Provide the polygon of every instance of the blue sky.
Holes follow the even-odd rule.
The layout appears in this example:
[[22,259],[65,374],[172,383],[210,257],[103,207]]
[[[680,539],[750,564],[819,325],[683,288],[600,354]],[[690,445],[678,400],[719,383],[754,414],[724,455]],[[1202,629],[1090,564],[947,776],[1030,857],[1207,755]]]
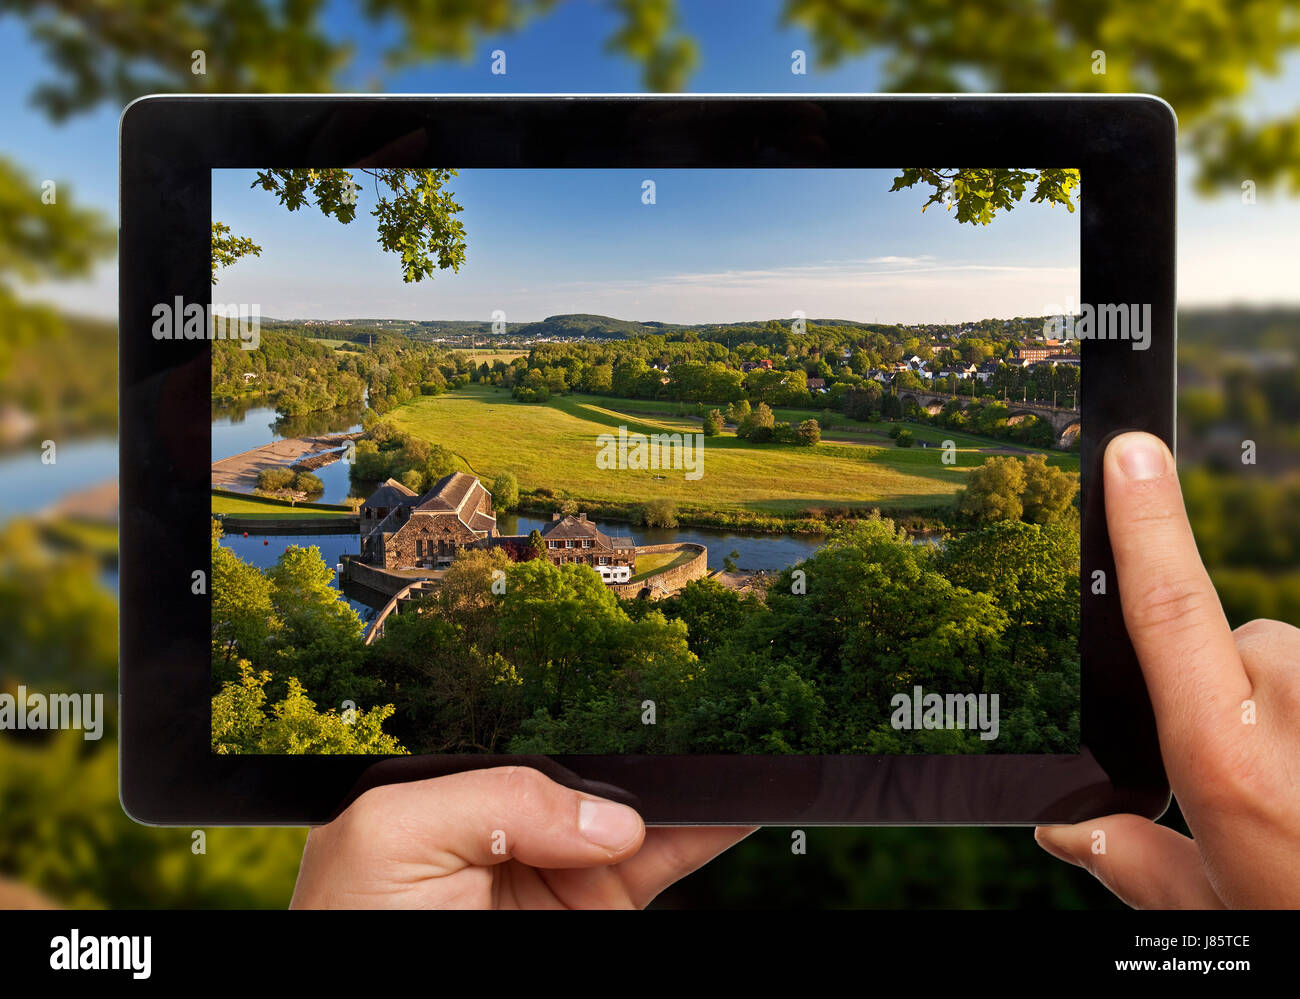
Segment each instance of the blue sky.
[[[605,49],[617,20],[596,0],[569,0],[516,35],[482,40],[471,60],[417,67],[387,79],[390,92],[459,93],[534,92],[635,92],[641,89],[639,67]],[[1300,199],[1261,195],[1257,205],[1246,206],[1233,192],[1206,200],[1190,192],[1191,164],[1185,162],[1179,196],[1179,297],[1184,304],[1300,302],[1300,283],[1294,279],[1300,221]],[[118,108],[103,108],[56,127],[28,105],[26,98],[47,72],[19,21],[0,16],[0,47],[7,55],[0,67],[0,91],[15,98],[0,104],[0,154],[18,162],[37,183],[47,177],[60,181],[60,191],[116,216],[116,153]],[[689,87],[696,92],[872,92],[881,79],[872,59],[853,60],[828,73],[812,68],[805,77],[790,74],[790,51],[813,48],[803,31],[779,27],[780,0],[716,3],[681,3],[685,29],[697,39],[703,56]],[[358,56],[348,87],[368,90],[387,38],[358,20],[352,3],[334,2],[325,21],[331,34],[356,41]],[[116,268],[106,262],[91,281],[28,292],[84,314],[112,315],[115,306]],[[1279,78],[1264,81],[1245,105],[1248,114],[1277,114],[1293,110],[1300,101],[1300,61],[1291,60]],[[508,72],[503,78],[489,73],[490,52],[499,47],[507,52]],[[874,243],[855,251],[855,258],[907,254],[898,248],[884,249]],[[442,294],[451,281],[430,284]],[[492,233],[487,215],[478,231]],[[792,242],[792,261],[803,259]]]
[[[897,171],[677,170],[467,170],[451,180],[467,235],[467,262],[456,272],[439,270],[432,281],[404,284],[397,258],[380,250],[369,209],[375,203],[371,184],[360,185],[357,218],[346,226],[310,207],[290,215],[269,192],[250,188],[254,171],[214,171],[213,216],[260,245],[263,252],[223,270],[214,295],[218,302],[258,303],[264,315],[282,318],[488,319],[499,308],[509,321],[528,321],[559,313],[586,312],[631,319],[693,323],[785,318],[800,310],[809,317],[909,323],[1043,314],[1078,298],[1078,211],[1026,202],[985,228],[958,224],[937,205],[921,213],[929,189],[888,192]],[[654,181],[654,205],[642,201],[644,180]]]

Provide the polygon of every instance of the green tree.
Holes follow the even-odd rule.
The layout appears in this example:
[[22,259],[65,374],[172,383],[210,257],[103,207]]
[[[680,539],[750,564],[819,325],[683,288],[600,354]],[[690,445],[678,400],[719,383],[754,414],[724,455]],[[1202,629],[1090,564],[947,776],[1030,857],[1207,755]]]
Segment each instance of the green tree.
[[291,546],[278,558],[276,564],[265,573],[272,586],[271,602],[281,626],[269,635],[264,658],[253,663],[274,673],[273,696],[279,698],[285,695],[284,681],[291,676],[297,677],[313,697],[324,703],[340,706],[345,699],[361,704],[377,693],[377,683],[359,671],[364,657],[362,620],[351,606],[339,599],[339,591],[332,586],[334,571],[325,564],[317,547]]
[[516,731],[522,718],[521,682],[515,667],[491,648],[491,636],[483,626],[482,604],[490,604],[496,613],[489,588],[475,595],[482,598],[475,619],[454,616],[447,608],[452,599],[446,594],[392,617],[385,625],[384,635],[369,648],[368,669],[383,680],[392,697],[395,711],[388,728],[416,753],[488,753],[504,751],[503,741]]
[[723,415],[719,409],[714,408],[709,411],[703,422],[703,434],[710,437],[717,436],[722,432],[723,424]]
[[[760,402],[755,410],[741,416],[737,428],[737,436],[754,440],[760,442],[771,439],[771,432],[775,425],[775,418],[771,408],[766,403]],[[758,431],[767,431],[767,434],[758,434],[758,438],[754,437]]]
[[[409,284],[433,277],[436,268],[458,271],[465,258],[466,249],[464,224],[454,216],[463,211],[446,185],[457,173],[454,169],[362,168],[358,171],[370,177],[377,192],[371,214],[375,219],[381,248],[400,257],[403,280]],[[259,171],[253,185],[271,193],[292,213],[312,203],[324,214],[346,225],[354,221],[359,198],[364,189],[347,170],[336,168],[274,168]],[[219,266],[226,266],[248,253],[261,253],[250,240],[231,237],[229,227],[217,222],[213,226],[213,283]]]
[[968,473],[967,486],[958,494],[957,507],[959,514],[977,523],[986,523],[1003,520],[1019,520],[1024,512],[1022,497],[1025,487],[1025,468],[1020,461],[1012,457],[992,457]]
[[1062,520],[1072,508],[1072,503],[1078,490],[1077,477],[1059,468],[1048,465],[1045,454],[1028,455],[1024,462],[1025,483],[1022,495],[1023,510],[1022,516],[1025,521],[1036,524],[1051,524]]
[[1006,657],[999,665],[1000,683],[1006,686],[1023,683],[1032,671],[1049,668],[1068,657],[1078,657],[1080,544],[1077,530],[1061,525],[1045,526],[1014,521],[1001,521],[954,538],[945,545],[939,561],[939,568],[954,585],[991,595],[1010,620],[1005,638]]
[[211,226],[211,282],[215,285],[218,280],[218,269],[230,265],[245,256],[260,256],[263,249],[250,238],[234,235],[228,225],[214,221]]
[[397,740],[383,732],[383,722],[393,714],[393,705],[387,705],[369,710],[354,710],[348,719],[333,711],[319,712],[296,678],[289,677],[286,697],[266,710],[267,695],[265,689],[272,676],[269,672],[254,673],[247,661],[240,661],[238,682],[228,682],[212,700],[212,750],[218,754],[300,754],[323,755],[354,754],[402,754],[406,752]]
[[280,466],[261,469],[257,474],[257,488],[264,491],[275,491],[289,488],[294,482],[295,474],[291,468]]
[[646,527],[666,529],[675,528],[678,524],[678,517],[676,504],[672,500],[665,498],[657,498],[642,505],[639,510],[638,521]]
[[494,479],[491,491],[493,499],[494,509],[500,512],[508,512],[513,510],[517,507],[519,500],[519,489],[518,482],[514,474],[509,472],[502,472]]
[[219,542],[223,532],[220,522],[214,518],[211,523],[211,571],[209,585],[211,600],[212,679],[215,688],[236,678],[236,665],[240,659],[261,659],[270,634],[280,626],[272,603],[271,584],[259,569],[244,562]]
[[1029,183],[1035,185],[1030,201],[1064,206],[1072,214],[1079,181],[1079,170],[1066,168],[1045,168],[1037,171],[1005,168],[968,168],[964,169],[908,168],[895,178],[891,192],[919,185],[932,187],[932,192],[921,208],[923,213],[931,204],[941,204],[948,212],[955,208],[953,217],[960,223],[988,225],[999,211],[1009,210],[1024,197]]

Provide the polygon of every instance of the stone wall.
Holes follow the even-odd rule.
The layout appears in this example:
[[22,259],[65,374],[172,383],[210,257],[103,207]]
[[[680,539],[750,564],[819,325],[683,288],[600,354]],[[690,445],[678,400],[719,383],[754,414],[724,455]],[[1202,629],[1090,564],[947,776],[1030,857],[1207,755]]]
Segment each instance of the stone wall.
[[707,561],[707,550],[703,545],[680,542],[658,545],[638,546],[637,555],[672,552],[693,551],[697,553],[693,558],[684,563],[637,582],[610,585],[609,589],[621,598],[635,598],[648,588],[651,599],[659,599],[676,593],[692,580],[702,578],[708,574]]
[[[438,558],[439,542],[452,546],[443,550],[442,558],[453,558],[455,549],[472,546],[479,540],[478,536],[467,528],[454,513],[424,514],[415,512],[386,542],[384,548],[384,565],[389,568],[412,568],[420,566],[424,562],[436,562]],[[423,542],[423,555],[419,554],[418,542]]]
[[322,535],[345,534],[358,535],[358,518],[349,516],[337,516],[316,518],[299,516],[276,519],[261,519],[243,518],[236,514],[216,515],[226,534],[247,533],[251,535]]
[[[345,577],[370,589],[391,597],[420,577],[390,573],[380,568],[368,565],[354,555],[346,555],[343,560]],[[438,575],[429,570],[429,578]]]

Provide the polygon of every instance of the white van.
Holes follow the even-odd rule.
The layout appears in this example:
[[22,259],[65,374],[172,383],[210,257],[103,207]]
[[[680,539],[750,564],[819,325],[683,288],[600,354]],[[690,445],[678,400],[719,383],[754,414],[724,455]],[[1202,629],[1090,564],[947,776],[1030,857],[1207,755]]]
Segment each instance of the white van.
[[630,581],[631,573],[631,567],[626,565],[599,565],[595,567],[605,584],[626,583]]

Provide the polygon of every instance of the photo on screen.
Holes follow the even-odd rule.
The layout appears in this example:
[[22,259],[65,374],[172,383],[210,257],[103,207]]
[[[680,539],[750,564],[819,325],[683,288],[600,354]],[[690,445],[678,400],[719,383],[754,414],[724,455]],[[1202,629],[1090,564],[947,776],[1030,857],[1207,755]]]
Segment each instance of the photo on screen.
[[211,749],[218,754],[1078,754],[1080,747],[1080,540],[1081,340],[1072,334],[1080,289],[1080,173],[1062,168],[732,169],[266,169],[212,171],[211,584]]

